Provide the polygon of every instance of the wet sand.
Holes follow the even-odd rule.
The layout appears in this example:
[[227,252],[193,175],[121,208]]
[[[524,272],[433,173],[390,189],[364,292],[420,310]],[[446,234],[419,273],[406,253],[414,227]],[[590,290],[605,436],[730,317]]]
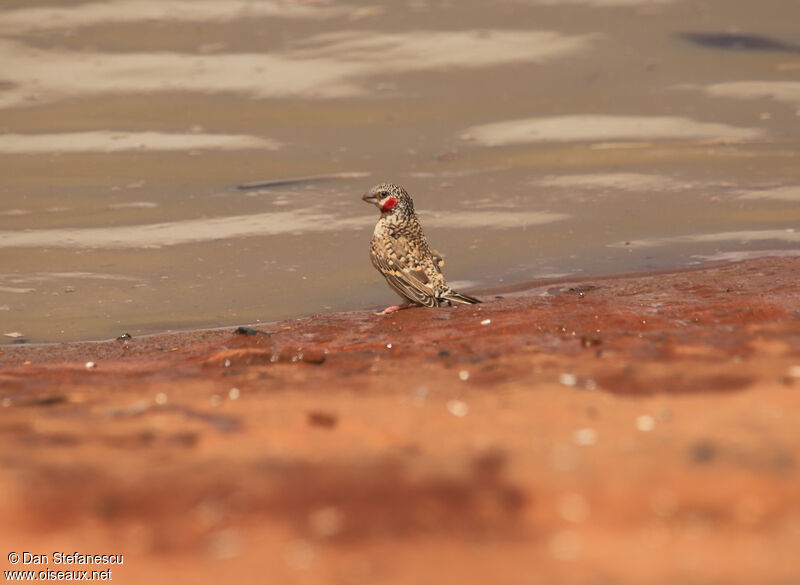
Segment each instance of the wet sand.
[[800,483],[797,466],[800,438],[800,259],[787,257],[714,264],[694,270],[534,283],[504,291],[485,291],[483,305],[434,310],[413,309],[382,318],[367,310],[261,324],[242,334],[231,328],[89,343],[4,346],[0,355],[0,519],[0,546],[4,551],[124,553],[124,565],[110,568],[117,583],[540,583],[791,583],[800,576]]

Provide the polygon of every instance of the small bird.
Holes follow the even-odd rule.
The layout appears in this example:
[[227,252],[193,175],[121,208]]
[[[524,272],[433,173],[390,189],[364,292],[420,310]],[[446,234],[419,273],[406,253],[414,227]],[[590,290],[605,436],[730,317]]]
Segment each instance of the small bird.
[[364,194],[362,200],[377,206],[381,213],[370,244],[370,254],[373,265],[386,278],[388,285],[404,299],[402,304],[388,307],[378,314],[387,314],[416,305],[428,307],[451,306],[453,302],[468,304],[481,303],[478,299],[453,291],[447,284],[441,271],[444,261],[440,254],[430,249],[419,221],[414,211],[413,202],[407,191],[398,185],[385,183],[373,187]]

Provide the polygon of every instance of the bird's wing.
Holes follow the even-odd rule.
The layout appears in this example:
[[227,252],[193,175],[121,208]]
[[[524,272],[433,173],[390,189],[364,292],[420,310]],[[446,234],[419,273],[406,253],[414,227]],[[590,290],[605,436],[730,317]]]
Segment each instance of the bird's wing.
[[424,262],[418,249],[406,238],[401,236],[383,242],[377,250],[373,248],[371,256],[374,265],[384,276],[390,285],[401,294],[413,301],[425,306],[435,306],[437,303],[433,286],[424,269]]
[[435,250],[430,250],[433,258],[434,265],[441,274],[441,269],[444,265],[444,259],[442,255]]

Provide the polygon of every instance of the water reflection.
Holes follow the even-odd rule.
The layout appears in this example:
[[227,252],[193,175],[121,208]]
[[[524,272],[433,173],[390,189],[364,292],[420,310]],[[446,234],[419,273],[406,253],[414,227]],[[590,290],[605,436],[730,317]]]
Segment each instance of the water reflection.
[[692,42],[705,47],[728,50],[747,51],[777,51],[800,52],[800,47],[774,39],[758,35],[732,32],[718,33],[706,33],[688,32],[679,34],[678,36]]
[[[0,248],[84,248],[107,249],[130,248],[146,249],[250,237],[337,231],[371,227],[374,217],[365,213],[363,217],[333,216],[327,213],[298,210],[271,212],[241,216],[222,217],[151,224],[75,229],[47,229],[16,231],[0,231]],[[568,219],[569,215],[549,212],[485,211],[474,212],[466,211],[430,212],[421,209],[418,214],[424,218],[424,224],[431,227],[460,229],[473,228],[498,229],[539,225]]]
[[13,41],[0,41],[0,52],[16,64],[3,73],[8,86],[0,95],[0,108],[106,94],[186,91],[190,92],[241,93],[260,98],[281,97],[330,98],[360,95],[368,91],[361,79],[381,74],[436,70],[445,67],[475,68],[510,63],[539,62],[589,48],[592,35],[572,36],[546,31],[483,30],[413,32],[392,34],[360,31],[342,31],[312,36],[298,41],[289,50],[267,53],[202,55],[165,52],[115,54],[85,51],[81,52],[35,49]]
[[[13,284],[42,282],[55,280],[72,279],[88,279],[108,281],[113,281],[136,282],[138,279],[129,276],[118,274],[83,272],[76,272],[38,272],[23,274],[0,274],[0,282],[12,283]],[[27,289],[23,292],[29,292],[35,289]]]
[[666,4],[681,0],[509,0],[507,1],[533,4],[545,6],[567,6],[572,4],[577,5],[582,5],[600,8],[651,6],[661,4]]
[[[716,97],[746,99],[762,99],[766,98],[780,102],[800,105],[800,81],[769,81],[749,80],[747,81],[725,82],[710,84],[704,87],[703,91],[709,96]],[[797,63],[798,69],[800,69],[800,63]]]
[[0,32],[17,35],[32,32],[95,26],[124,22],[129,23],[158,21],[163,22],[226,22],[239,19],[266,18],[329,18],[348,13],[353,9],[347,6],[329,6],[309,4],[298,2],[282,2],[237,0],[116,0],[112,2],[89,2],[68,7],[52,6],[43,6],[5,10],[0,15]]
[[187,133],[130,132],[90,131],[92,132],[77,132],[30,134],[18,134],[14,133],[0,134],[0,153],[11,154],[20,154],[90,152],[152,151],[179,151],[208,149],[225,150],[260,149],[275,150],[280,146],[277,141],[254,136],[222,134]]
[[649,116],[571,115],[545,118],[517,119],[470,127],[461,135],[461,139],[473,141],[484,146],[498,146],[539,142],[598,141],[621,140],[670,140],[681,139],[724,140],[730,141],[754,139],[763,135],[763,131],[756,128],[744,128],[725,124],[702,122],[683,117],[671,116]]
[[[358,197],[371,185],[385,181],[401,183],[412,193],[431,244],[447,254],[448,278],[479,287],[565,274],[589,275],[675,267],[708,258],[796,251],[800,246],[794,229],[800,222],[797,58],[789,50],[718,51],[707,44],[792,38],[786,26],[800,19],[800,6],[784,1],[780,8],[739,0],[516,0],[364,4],[289,0],[111,0],[107,2],[17,2],[0,13],[0,58],[8,65],[0,76],[0,307],[3,332],[20,331],[31,341],[107,337],[185,327],[255,322],[386,303],[386,289],[368,262],[367,245],[376,216]],[[689,23],[703,24],[705,47],[681,37]],[[758,36],[729,28],[758,22]]]
[[761,250],[749,251],[744,250],[738,251],[719,252],[712,254],[700,254],[692,256],[698,260],[706,262],[733,262],[768,257],[800,257],[800,249],[789,250],[783,249],[765,249]]
[[684,181],[668,176],[638,173],[594,173],[592,174],[562,175],[551,175],[534,181],[535,185],[546,187],[556,187],[564,189],[600,190],[609,193],[616,193],[620,191],[650,193],[683,191],[691,189],[696,189],[703,185],[695,181]]
[[791,228],[779,230],[746,230],[731,232],[692,234],[663,238],[650,238],[616,243],[609,246],[615,247],[646,248],[674,244],[719,242],[732,241],[746,243],[757,241],[781,241],[789,243],[800,243],[800,233]]
[[793,185],[741,191],[739,195],[740,199],[758,200],[762,199],[771,200],[796,202],[800,202],[800,186]]

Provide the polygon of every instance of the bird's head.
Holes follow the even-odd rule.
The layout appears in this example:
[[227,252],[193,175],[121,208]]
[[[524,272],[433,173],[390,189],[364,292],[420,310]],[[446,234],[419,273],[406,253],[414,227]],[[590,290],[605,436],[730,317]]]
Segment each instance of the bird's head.
[[375,186],[370,189],[362,196],[362,200],[375,205],[380,210],[382,215],[409,215],[414,213],[413,203],[409,194],[401,187],[397,185],[388,183],[384,183]]

